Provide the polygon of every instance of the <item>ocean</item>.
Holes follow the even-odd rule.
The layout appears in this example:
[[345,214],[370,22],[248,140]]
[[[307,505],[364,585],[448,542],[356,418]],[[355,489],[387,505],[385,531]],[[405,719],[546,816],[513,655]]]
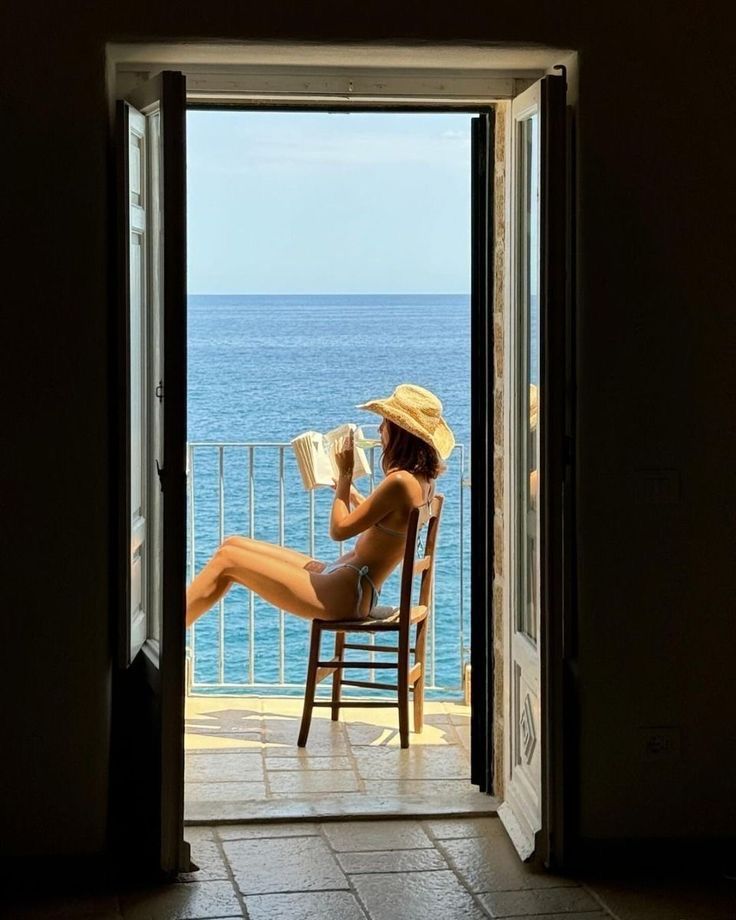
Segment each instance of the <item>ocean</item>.
[[[306,429],[325,431],[344,422],[379,424],[380,417],[354,408],[356,404],[391,393],[397,384],[410,381],[428,388],[441,397],[445,417],[465,451],[465,475],[469,476],[470,440],[470,312],[468,295],[190,295],[188,301],[188,442],[287,442]],[[309,495],[303,489],[291,448],[284,450],[283,484],[280,488],[279,450],[271,447],[254,447],[252,476],[248,449],[227,446],[222,453],[223,491],[221,497],[219,449],[204,446],[193,448],[193,470],[190,478],[189,573],[200,570],[219,543],[221,501],[224,533],[251,535],[309,553]],[[224,600],[224,633],[217,606],[196,622],[194,683],[198,686],[227,684],[227,692],[237,692],[244,683],[255,682],[261,694],[280,682],[298,686],[282,692],[297,692],[305,676],[309,623],[286,613],[284,654],[279,656],[279,611],[240,586],[234,586]],[[434,647],[429,676],[446,697],[459,692],[464,643],[469,645],[470,488],[461,486],[461,451],[456,448],[436,486],[446,497],[439,539],[435,586]],[[327,535],[332,490],[319,488],[314,494],[314,554],[321,560],[335,560],[341,549]],[[383,586],[380,603],[398,603],[399,570]],[[374,468],[377,483],[382,478],[377,447]],[[280,501],[285,509],[283,533],[279,525]],[[357,481],[357,488],[367,492],[366,480]]]

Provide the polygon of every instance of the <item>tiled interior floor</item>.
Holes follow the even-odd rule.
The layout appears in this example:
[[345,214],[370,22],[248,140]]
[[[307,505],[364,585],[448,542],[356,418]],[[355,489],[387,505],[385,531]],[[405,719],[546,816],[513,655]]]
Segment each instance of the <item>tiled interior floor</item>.
[[333,817],[495,814],[496,801],[470,784],[469,741],[470,709],[458,702],[425,702],[425,727],[419,735],[412,731],[409,750],[400,749],[395,709],[348,708],[341,711],[339,722],[332,723],[329,709],[315,709],[306,749],[296,747],[302,710],[302,698],[194,696],[186,698],[186,752],[185,821],[191,822],[260,820],[267,818],[328,818]]
[[191,827],[186,830],[199,871],[180,876],[171,884],[93,897],[30,899],[12,906],[6,915],[14,920],[206,920],[233,918],[260,920],[480,920],[487,918],[533,917],[541,920],[734,920],[734,883],[721,878],[699,883],[687,878],[632,883],[622,880],[583,884],[571,878],[536,871],[520,862],[497,818],[477,818],[228,825]]

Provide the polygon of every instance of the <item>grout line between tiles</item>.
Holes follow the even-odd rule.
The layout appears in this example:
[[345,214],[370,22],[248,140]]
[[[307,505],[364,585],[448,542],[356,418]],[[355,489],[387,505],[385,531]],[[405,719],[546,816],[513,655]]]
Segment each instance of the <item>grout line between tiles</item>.
[[215,828],[212,828],[213,837],[217,848],[224,862],[229,880],[235,892],[236,897],[241,907],[243,917],[247,920],[249,920],[249,913],[245,902],[245,898],[242,894],[235,878],[230,862],[224,849],[223,842],[220,838]]
[[580,882],[580,887],[584,890],[600,905],[606,916],[613,918],[613,920],[621,920],[623,919],[604,903],[604,902],[596,892],[590,888],[584,882]]
[[327,835],[324,829],[324,825],[321,821],[318,825],[318,830],[321,837],[324,841],[335,862],[345,877],[350,891],[364,916],[368,920],[373,920],[366,906],[352,882],[351,878],[343,869],[337,857],[337,851],[333,848]]
[[492,916],[489,909],[487,909],[480,899],[477,893],[473,892],[460,873],[455,864],[440,841],[436,837],[428,826],[426,821],[421,822],[424,831],[434,843],[435,848],[445,860],[449,869],[455,876],[462,888],[466,890],[483,915],[488,917]]

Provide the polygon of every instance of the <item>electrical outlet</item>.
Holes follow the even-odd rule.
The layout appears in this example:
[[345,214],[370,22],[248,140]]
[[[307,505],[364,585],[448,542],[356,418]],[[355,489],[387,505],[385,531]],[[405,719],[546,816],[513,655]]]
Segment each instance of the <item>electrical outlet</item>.
[[672,762],[679,759],[680,751],[680,733],[679,728],[672,726],[654,726],[652,727],[642,727],[638,728],[639,742],[639,748],[642,760],[646,762]]

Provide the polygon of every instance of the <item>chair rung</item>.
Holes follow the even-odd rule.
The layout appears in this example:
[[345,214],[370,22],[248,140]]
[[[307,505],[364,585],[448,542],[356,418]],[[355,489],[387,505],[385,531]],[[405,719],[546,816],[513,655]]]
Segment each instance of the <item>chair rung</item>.
[[[398,708],[398,702],[392,701],[370,701],[372,700],[360,701],[340,701],[337,705],[341,708],[349,707],[354,708]],[[314,707],[331,708],[334,704],[330,701],[314,701]]]
[[318,668],[340,668],[367,669],[372,670],[378,668],[393,669],[397,669],[399,665],[395,662],[367,661],[334,661],[328,662],[324,661],[320,661],[316,664]]
[[393,646],[372,644],[350,643],[346,643],[344,647],[346,649],[373,651],[398,652],[399,650],[398,646]]
[[398,685],[378,682],[343,680],[340,686],[348,686],[375,689],[381,689],[398,691]]

